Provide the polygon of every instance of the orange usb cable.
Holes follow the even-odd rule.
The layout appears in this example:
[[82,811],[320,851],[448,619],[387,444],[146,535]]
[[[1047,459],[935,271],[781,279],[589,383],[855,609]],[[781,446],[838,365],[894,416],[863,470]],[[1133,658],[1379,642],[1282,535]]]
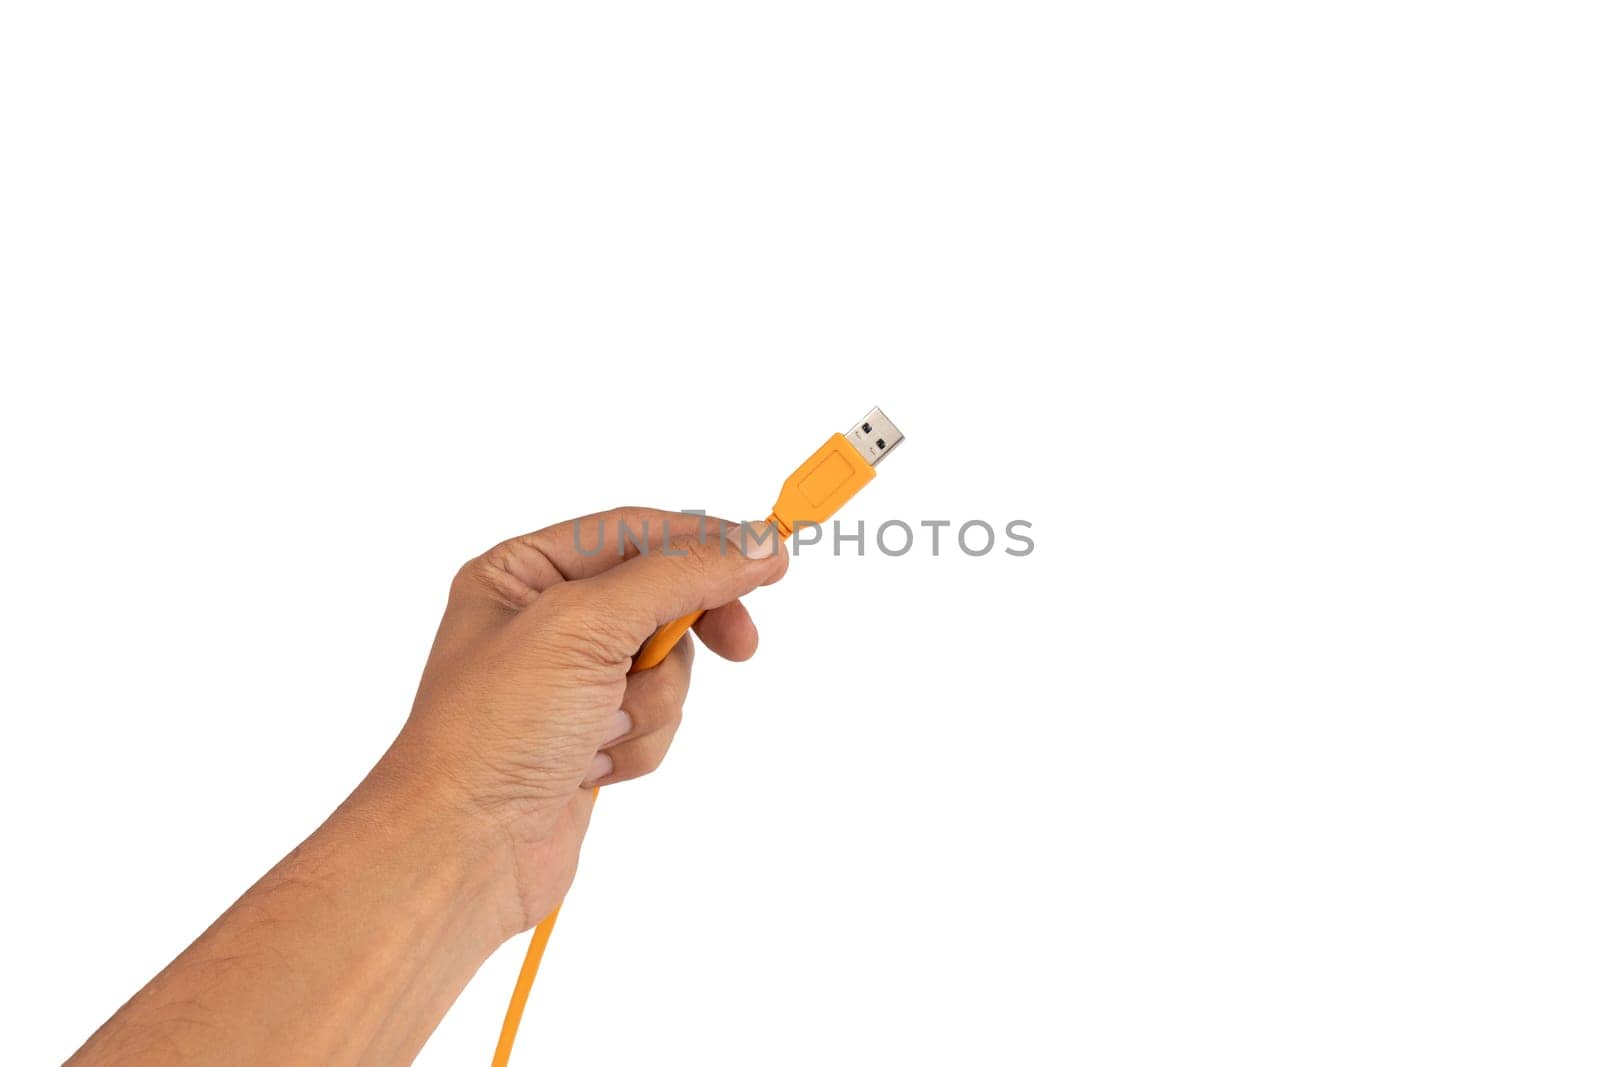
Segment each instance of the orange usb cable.
[[[876,408],[845,433],[836,433],[792,473],[784,483],[768,520],[785,540],[802,524],[821,524],[833,516],[852,496],[875,477],[875,465],[904,439],[902,433]],[[535,929],[510,1002],[492,1063],[493,1067],[506,1067],[531,987],[560,910],[559,904]],[[635,657],[630,674],[657,666],[703,613],[695,612],[665,625],[650,638]]]

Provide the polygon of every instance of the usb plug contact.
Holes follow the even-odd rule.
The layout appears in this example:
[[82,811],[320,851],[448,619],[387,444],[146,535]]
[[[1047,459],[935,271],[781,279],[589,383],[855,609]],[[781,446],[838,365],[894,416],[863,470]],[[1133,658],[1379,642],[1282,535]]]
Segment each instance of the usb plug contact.
[[868,463],[874,466],[879,462],[903,440],[903,435],[879,408],[874,408],[843,435]]

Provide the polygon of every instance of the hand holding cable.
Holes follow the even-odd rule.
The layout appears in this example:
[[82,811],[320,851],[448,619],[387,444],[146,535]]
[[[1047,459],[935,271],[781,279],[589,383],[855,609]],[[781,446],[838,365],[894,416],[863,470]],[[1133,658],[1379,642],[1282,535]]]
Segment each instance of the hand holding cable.
[[[707,647],[733,660],[754,653],[757,632],[737,598],[784,575],[788,557],[776,535],[748,539],[749,555],[741,553],[737,527],[680,513],[624,508],[504,542],[467,564],[457,575],[409,719],[388,751],[341,807],[94,1034],[70,1062],[75,1065],[409,1063],[474,972],[502,942],[553,912],[572,880],[596,785],[638,777],[660,764],[680,719],[692,658],[690,642],[679,643],[658,669],[628,677],[635,651],[663,622],[701,611],[697,630]],[[618,541],[619,523],[649,532],[649,553]]]
[[[756,530],[686,514],[624,508],[504,542],[460,569],[407,724],[376,766],[339,808],[91,1037],[71,1064],[408,1063],[477,968],[508,937],[538,922],[494,1059],[506,1063],[535,970],[575,867],[597,786],[639,776],[659,766],[680,718],[693,650],[678,639],[693,625],[706,645],[729,659],[746,659],[755,651],[756,630],[738,597],[784,576],[788,559],[781,540],[804,523],[822,523],[874,477],[874,466],[902,440],[878,408],[849,430],[833,436],[785,480],[768,524]],[[642,552],[623,526],[653,549]]]
[[692,642],[678,643],[654,671],[630,674],[636,649],[663,623],[693,611],[703,643],[729,660],[747,660],[757,648],[756,628],[739,597],[784,575],[788,554],[772,531],[699,516],[641,509],[621,509],[507,541],[465,566],[458,575],[409,721],[396,744],[397,755],[446,774],[468,808],[482,811],[505,835],[518,872],[516,928],[526,929],[555,907],[570,882],[592,799],[590,788],[642,776],[660,766],[680,721],[693,657]]

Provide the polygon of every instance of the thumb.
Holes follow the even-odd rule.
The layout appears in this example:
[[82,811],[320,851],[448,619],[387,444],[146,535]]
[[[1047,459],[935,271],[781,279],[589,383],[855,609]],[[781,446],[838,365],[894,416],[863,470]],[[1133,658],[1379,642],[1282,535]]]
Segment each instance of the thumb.
[[780,532],[767,522],[708,524],[704,535],[684,534],[595,576],[569,585],[582,587],[582,598],[594,625],[592,635],[602,640],[614,639],[619,646],[608,650],[615,655],[631,657],[658,627],[683,616],[728,604],[756,588],[777,581],[787,570],[788,556]]

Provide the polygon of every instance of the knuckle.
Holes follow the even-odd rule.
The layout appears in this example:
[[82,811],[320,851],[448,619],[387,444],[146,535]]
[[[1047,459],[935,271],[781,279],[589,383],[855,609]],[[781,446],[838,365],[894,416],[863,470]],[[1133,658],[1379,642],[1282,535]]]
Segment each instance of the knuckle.
[[480,560],[476,558],[462,565],[456,572],[452,578],[450,586],[450,592],[452,599],[469,595],[480,588],[480,577],[479,572]]
[[459,568],[451,583],[450,596],[456,600],[487,598],[510,610],[519,610],[527,604],[535,594],[508,558],[508,548],[504,545],[500,545],[468,561]]
[[674,723],[646,740],[650,750],[651,768],[659,767],[666,757],[676,733],[678,723]]
[[450,591],[452,598],[468,598],[499,594],[501,588],[498,578],[501,572],[484,556],[478,556],[468,561],[459,568],[452,580]]
[[614,757],[614,764],[619,772],[631,778],[651,773],[658,769],[664,761],[670,745],[672,735],[659,733],[635,741],[624,747],[626,751],[620,753],[620,759]]
[[679,690],[674,692],[658,692],[644,697],[634,702],[630,712],[635,718],[635,728],[640,736],[652,736],[664,729],[673,729],[682,721],[685,691]]

